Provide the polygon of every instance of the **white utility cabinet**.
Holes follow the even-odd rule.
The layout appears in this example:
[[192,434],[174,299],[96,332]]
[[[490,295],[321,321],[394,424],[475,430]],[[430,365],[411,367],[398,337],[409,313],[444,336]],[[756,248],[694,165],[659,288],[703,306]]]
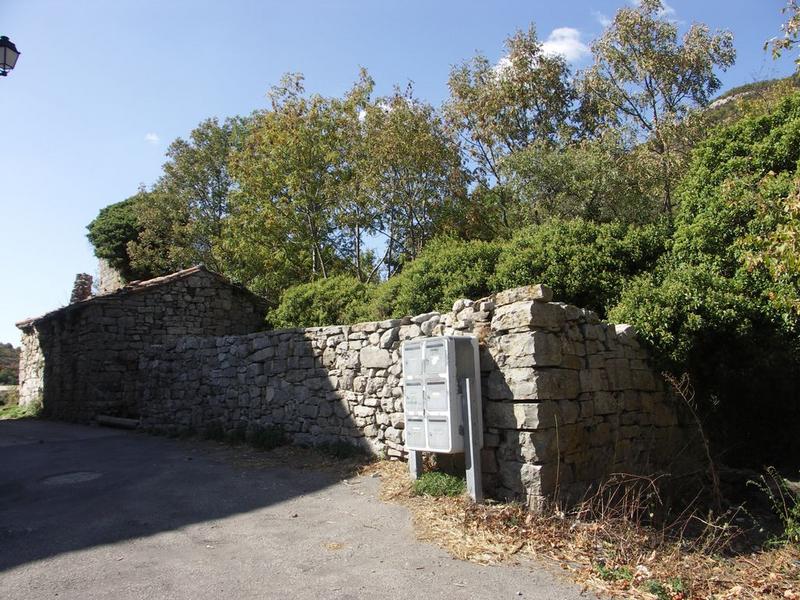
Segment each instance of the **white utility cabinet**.
[[467,446],[470,442],[480,449],[483,444],[483,433],[478,341],[473,336],[439,336],[403,342],[402,348],[405,418],[405,441],[407,450],[443,453],[465,453],[465,430],[467,434]]

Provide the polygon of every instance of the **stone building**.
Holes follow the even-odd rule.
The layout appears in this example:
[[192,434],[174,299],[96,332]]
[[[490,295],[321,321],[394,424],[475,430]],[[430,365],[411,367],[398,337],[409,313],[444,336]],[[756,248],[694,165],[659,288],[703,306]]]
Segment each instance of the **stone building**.
[[246,334],[263,328],[264,308],[262,301],[244,289],[231,284],[223,277],[198,266],[163,277],[129,284],[111,293],[94,296],[40,316],[16,324],[23,332],[20,365],[20,404],[42,402],[46,416],[66,420],[87,421],[100,414],[125,417],[139,417],[139,407],[135,391],[138,379],[147,375],[139,371],[139,356],[148,350],[165,346],[184,336],[217,336]]

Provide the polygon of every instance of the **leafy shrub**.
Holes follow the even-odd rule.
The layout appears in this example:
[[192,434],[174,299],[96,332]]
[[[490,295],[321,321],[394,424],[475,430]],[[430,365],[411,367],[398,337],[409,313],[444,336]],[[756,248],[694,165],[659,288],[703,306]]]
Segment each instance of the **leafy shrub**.
[[291,287],[284,291],[279,305],[267,315],[268,322],[274,327],[308,327],[350,323],[363,319],[367,314],[367,306],[373,286],[359,282],[356,278],[346,275],[339,275]]
[[104,259],[113,267],[119,271],[126,280],[150,277],[151,273],[138,270],[131,265],[131,259],[128,252],[128,244],[137,240],[141,231],[141,227],[138,220],[137,213],[141,197],[141,193],[120,202],[102,208],[95,219],[87,226],[87,237],[94,248],[96,258]]
[[422,495],[438,497],[445,496],[458,496],[464,493],[466,489],[466,481],[462,478],[440,472],[432,471],[421,474],[413,483],[413,487],[415,495]]
[[[787,98],[770,114],[745,117],[733,125],[717,130],[695,150],[687,175],[680,186],[672,247],[652,273],[630,280],[618,305],[611,312],[611,320],[633,323],[667,368],[689,371],[706,412],[713,412],[712,434],[728,453],[727,458],[757,464],[763,459],[779,460],[791,449],[798,449],[797,436],[788,433],[800,427],[800,404],[795,388],[800,369],[798,358],[800,320],[795,312],[772,301],[777,296],[786,294],[785,283],[776,283],[759,257],[765,241],[786,216],[780,199],[788,195],[800,158],[800,93]],[[774,422],[784,423],[785,428],[775,429]]]
[[618,299],[625,281],[633,275],[652,268],[657,259],[665,250],[668,231],[665,225],[627,226],[617,223],[598,224],[581,219],[569,220],[552,220],[542,225],[525,228],[519,232],[503,247],[491,285],[495,291],[536,283],[543,283],[553,288],[555,299],[595,310],[604,315]]
[[376,318],[396,317],[417,314],[432,310],[449,311],[456,299],[464,298],[476,299],[491,293],[490,283],[501,248],[500,243],[479,241],[463,241],[450,238],[440,238],[430,242],[415,260],[411,262],[399,273],[380,285],[375,293],[370,313]]

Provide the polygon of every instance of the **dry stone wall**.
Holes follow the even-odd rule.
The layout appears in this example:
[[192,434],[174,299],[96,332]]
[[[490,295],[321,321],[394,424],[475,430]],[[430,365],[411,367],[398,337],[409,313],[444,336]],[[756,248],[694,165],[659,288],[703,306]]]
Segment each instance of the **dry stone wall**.
[[38,318],[18,323],[23,332],[20,368],[20,404],[43,403],[45,414],[54,418],[78,421],[89,421],[99,414],[126,417],[138,417],[137,382],[148,375],[139,370],[139,356],[152,347],[162,347],[188,335],[219,335],[254,331],[263,324],[263,307],[258,299],[244,290],[231,285],[218,276],[202,268],[193,268],[166,277],[130,285],[114,293],[75,303]]
[[674,457],[685,453],[688,436],[678,420],[677,411],[629,326],[602,323],[593,312],[551,301],[551,292],[540,285],[507,291],[479,301],[459,300],[448,314],[433,312],[407,318],[342,326],[262,332],[236,336],[182,336],[137,348],[139,376],[136,381],[137,412],[145,429],[170,432],[210,429],[247,434],[278,426],[297,444],[345,441],[391,457],[404,457],[401,342],[434,335],[475,335],[480,339],[485,448],[483,454],[484,486],[496,496],[515,498],[536,506],[545,498],[577,499],[612,472],[649,474],[675,468]]

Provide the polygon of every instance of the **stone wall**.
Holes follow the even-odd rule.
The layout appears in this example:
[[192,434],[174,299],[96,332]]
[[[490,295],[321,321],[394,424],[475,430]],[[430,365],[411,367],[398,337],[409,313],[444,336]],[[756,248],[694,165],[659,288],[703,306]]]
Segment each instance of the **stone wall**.
[[249,333],[263,326],[263,307],[258,299],[244,290],[233,286],[217,275],[198,266],[166,277],[129,285],[112,294],[98,296],[70,305],[38,318],[18,323],[23,332],[20,365],[20,403],[24,405],[42,401],[45,414],[54,418],[87,422],[99,414],[128,417],[138,417],[137,382],[148,375],[139,370],[139,357],[147,350],[166,346],[187,335],[216,335]]
[[144,429],[171,432],[212,428],[244,434],[268,427],[281,427],[296,444],[346,441],[394,458],[404,456],[401,341],[436,335],[475,335],[480,339],[485,438],[483,456],[484,486],[494,496],[516,498],[535,506],[544,498],[577,499],[612,472],[649,474],[675,468],[674,458],[686,453],[686,434],[679,424],[676,409],[629,326],[602,323],[592,312],[551,301],[551,293],[540,285],[506,291],[481,301],[459,300],[451,312],[345,326],[274,331],[237,336],[179,336],[159,344],[138,348],[137,411]]
[[125,282],[118,270],[111,266],[106,259],[98,259],[98,271],[97,286],[99,294],[108,294],[117,291],[125,286]]

